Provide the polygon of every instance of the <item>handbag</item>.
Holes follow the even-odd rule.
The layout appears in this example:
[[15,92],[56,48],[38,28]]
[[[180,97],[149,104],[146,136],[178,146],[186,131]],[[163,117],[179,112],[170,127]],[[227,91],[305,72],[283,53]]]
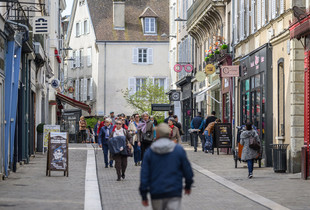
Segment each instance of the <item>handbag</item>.
[[260,150],[260,146],[261,148],[260,143],[254,136],[253,134],[251,137],[250,135],[249,142],[249,147],[252,149],[257,151]]
[[132,146],[129,142],[126,146],[126,148],[127,156],[128,156],[132,157],[133,155],[133,150],[132,152],[133,148]]
[[147,131],[146,133],[142,133],[142,141],[149,142],[153,142],[153,136],[151,131]]

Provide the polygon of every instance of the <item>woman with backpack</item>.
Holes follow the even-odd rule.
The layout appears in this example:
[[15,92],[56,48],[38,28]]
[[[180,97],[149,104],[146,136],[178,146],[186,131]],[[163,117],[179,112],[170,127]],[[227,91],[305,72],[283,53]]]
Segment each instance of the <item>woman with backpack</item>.
[[250,180],[253,176],[253,171],[254,159],[258,157],[259,155],[259,150],[256,150],[250,147],[250,145],[255,141],[259,143],[257,144],[260,144],[260,140],[258,135],[256,131],[252,128],[252,123],[248,122],[246,124],[246,130],[242,132],[240,138],[241,138],[240,143],[243,146],[241,158],[242,161],[246,161],[248,166],[248,177]]

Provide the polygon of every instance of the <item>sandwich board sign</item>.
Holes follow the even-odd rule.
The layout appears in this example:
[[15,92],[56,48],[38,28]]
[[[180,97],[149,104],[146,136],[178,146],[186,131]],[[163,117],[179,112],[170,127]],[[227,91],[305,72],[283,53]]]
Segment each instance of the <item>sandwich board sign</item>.
[[43,138],[44,136],[43,143],[43,150],[42,150],[44,154],[44,148],[47,148],[48,147],[49,135],[50,132],[60,132],[60,125],[44,125],[44,129]]
[[49,137],[48,146],[47,161],[46,176],[50,176],[52,170],[53,171],[64,171],[64,176],[68,176],[68,133],[66,132],[50,132]]

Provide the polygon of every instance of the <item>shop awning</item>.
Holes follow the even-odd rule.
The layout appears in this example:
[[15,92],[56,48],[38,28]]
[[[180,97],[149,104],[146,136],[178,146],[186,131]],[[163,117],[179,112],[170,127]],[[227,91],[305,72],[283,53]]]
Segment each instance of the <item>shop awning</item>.
[[87,113],[91,113],[91,109],[89,105],[86,104],[71,98],[60,93],[57,93],[56,95],[56,99],[57,98],[60,100],[77,108],[79,108],[83,110],[89,112]]
[[293,39],[295,38],[299,40],[300,38],[310,34],[310,16],[309,12],[304,11],[304,10],[297,7],[295,7],[293,8],[294,12],[294,17],[295,15],[296,19],[293,23],[291,23],[289,28],[290,32],[290,38]]
[[[217,84],[214,84],[206,88],[197,94],[194,95],[197,97],[198,97],[205,93],[206,92],[210,90],[216,86],[220,84],[219,83],[215,83]],[[220,104],[222,102],[219,101],[215,98],[209,94],[206,95],[210,96],[211,99]]]

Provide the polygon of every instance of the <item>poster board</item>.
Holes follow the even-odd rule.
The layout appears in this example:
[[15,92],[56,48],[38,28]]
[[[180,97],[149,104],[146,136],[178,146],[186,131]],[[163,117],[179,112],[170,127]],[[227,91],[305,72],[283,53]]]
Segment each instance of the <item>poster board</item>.
[[46,176],[49,175],[50,177],[50,172],[53,171],[64,171],[64,176],[68,176],[68,163],[69,165],[68,158],[68,133],[66,132],[50,132],[48,140],[48,146],[47,161]]
[[216,123],[214,133],[215,131],[215,136],[217,148],[231,148],[232,146],[232,128],[231,123]]
[[44,154],[44,149],[47,148],[48,148],[49,137],[49,133],[52,132],[60,132],[60,125],[44,125],[43,142],[43,150],[42,150]]

